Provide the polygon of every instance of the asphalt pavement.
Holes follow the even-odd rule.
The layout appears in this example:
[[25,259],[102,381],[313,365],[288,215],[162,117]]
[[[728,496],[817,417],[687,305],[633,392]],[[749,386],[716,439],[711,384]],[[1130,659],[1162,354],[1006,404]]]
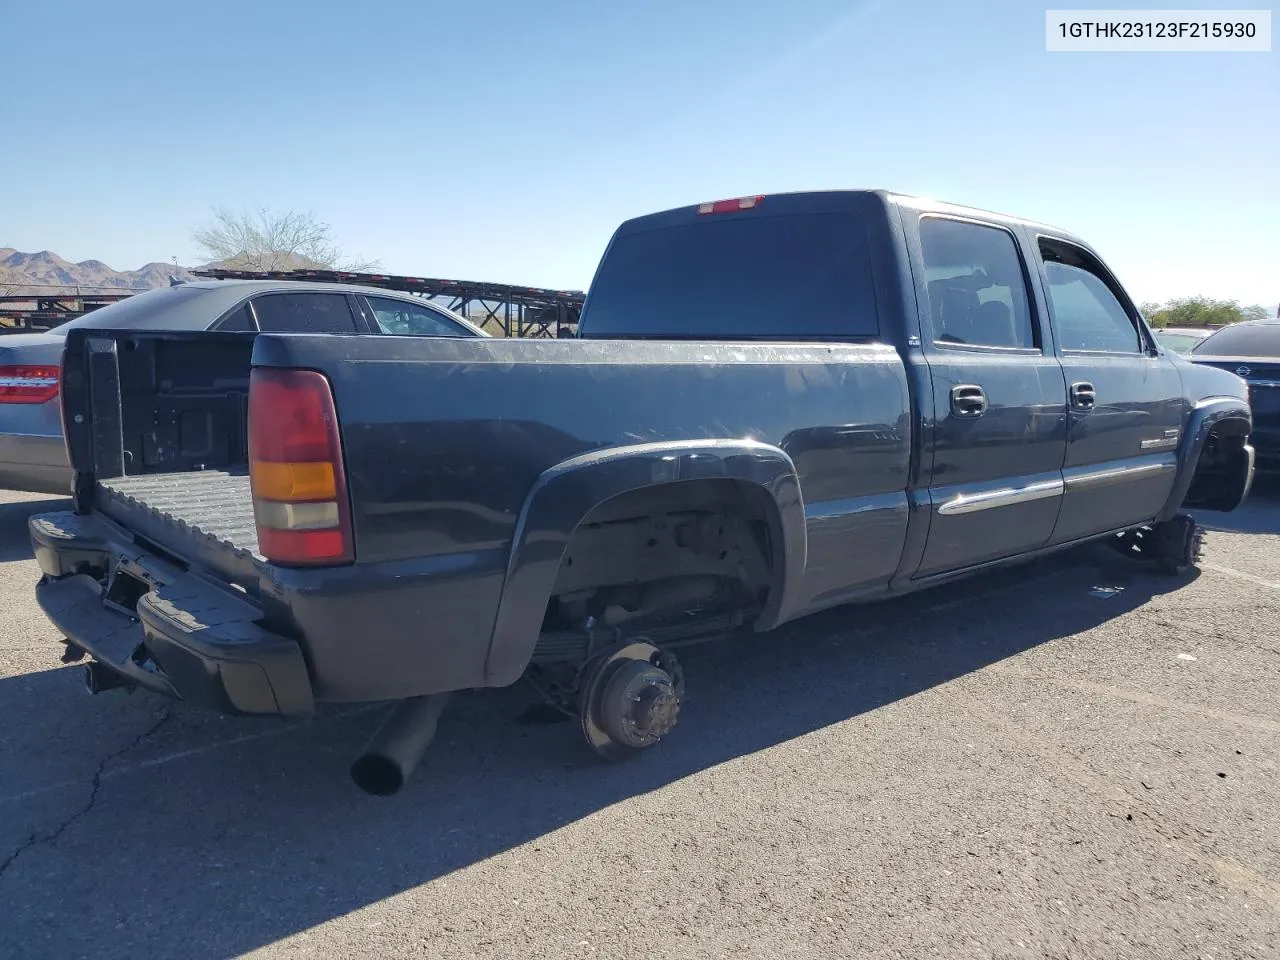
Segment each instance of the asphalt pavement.
[[670,740],[623,766],[596,761],[570,723],[535,723],[526,686],[457,697],[415,778],[399,796],[375,799],[359,793],[346,769],[383,714],[367,707],[325,711],[305,721],[221,719],[143,693],[86,695],[78,667],[60,665],[58,637],[37,608],[25,516],[64,502],[0,494],[0,958],[447,957],[847,957],[1280,958],[1280,489],[1263,484],[1240,512],[1202,517],[1211,527],[1201,571],[1169,578],[1097,545],[902,600],[825,612],[765,637],[682,652],[690,697]]

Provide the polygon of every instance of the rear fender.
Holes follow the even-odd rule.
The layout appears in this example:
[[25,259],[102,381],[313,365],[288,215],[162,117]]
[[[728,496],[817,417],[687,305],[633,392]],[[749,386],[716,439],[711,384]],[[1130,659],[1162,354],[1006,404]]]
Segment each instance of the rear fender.
[[505,686],[520,678],[532,655],[563,556],[576,527],[595,507],[616,496],[645,488],[692,480],[723,479],[743,481],[761,487],[773,509],[768,511],[774,584],[756,628],[765,630],[787,619],[797,602],[796,593],[806,561],[807,544],[803,502],[793,461],[781,448],[751,440],[699,440],[631,445],[600,450],[564,461],[542,473],[526,500],[514,533],[504,587],[495,621],[486,668],[486,685]]
[[[1196,403],[1191,412],[1177,456],[1178,473],[1167,502],[1157,519],[1166,520],[1179,511],[1194,478],[1204,446],[1215,427],[1228,425],[1247,436],[1251,428],[1251,412],[1247,401],[1235,397],[1219,396],[1204,399]],[[1229,512],[1245,500],[1251,487],[1253,476],[1253,450],[1246,444],[1238,494],[1233,505],[1222,512]]]

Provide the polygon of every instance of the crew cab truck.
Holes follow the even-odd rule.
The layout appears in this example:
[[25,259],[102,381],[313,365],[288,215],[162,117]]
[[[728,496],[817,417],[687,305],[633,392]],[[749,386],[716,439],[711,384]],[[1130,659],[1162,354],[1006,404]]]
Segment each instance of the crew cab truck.
[[673,651],[683,643],[766,630],[824,608],[911,591],[1103,538],[1134,557],[1176,572],[1196,563],[1201,533],[1183,506],[1230,512],[1247,497],[1254,470],[1247,388],[1232,372],[1192,364],[1159,346],[1121,285],[1090,246],[1065,231],[1018,219],[876,190],[742,197],[635,218],[615,231],[589,290],[576,339],[542,340],[73,331],[63,361],[63,408],[75,477],[74,510],[31,517],[40,604],[67,640],[66,660],[89,656],[90,688],[136,685],[227,713],[292,715],[325,703],[398,701],[352,774],[372,794],[397,791],[421,755],[449,692],[532,681],[550,702],[575,715],[590,746],[613,759],[648,748],[676,726],[685,681]]

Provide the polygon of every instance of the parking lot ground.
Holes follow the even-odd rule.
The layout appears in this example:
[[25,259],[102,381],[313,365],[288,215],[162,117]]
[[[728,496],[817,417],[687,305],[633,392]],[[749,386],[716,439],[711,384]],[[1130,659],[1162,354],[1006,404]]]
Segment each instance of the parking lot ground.
[[9,495],[0,516],[0,957],[675,957],[1280,957],[1280,492],[1264,484],[1241,512],[1203,517],[1212,526],[1201,571],[1170,579],[1098,546],[885,604],[831,610],[767,636],[683,652],[690,698],[670,741],[623,766],[597,763],[569,723],[533,724],[522,719],[533,698],[524,686],[458,697],[412,783],[394,798],[366,798],[347,779],[346,768],[382,715],[369,707],[324,711],[308,721],[221,720],[141,693],[86,696],[78,668],[59,665],[57,637],[36,607],[24,516],[50,503]]

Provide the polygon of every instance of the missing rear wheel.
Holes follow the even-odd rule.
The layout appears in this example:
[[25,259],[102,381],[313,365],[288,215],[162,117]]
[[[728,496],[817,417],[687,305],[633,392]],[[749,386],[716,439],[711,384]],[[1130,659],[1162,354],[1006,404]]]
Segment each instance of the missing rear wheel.
[[584,737],[595,752],[609,760],[623,760],[656,744],[675,728],[684,694],[683,674],[673,654],[662,650],[645,641],[636,641],[598,658],[584,669],[579,701],[579,718]]

